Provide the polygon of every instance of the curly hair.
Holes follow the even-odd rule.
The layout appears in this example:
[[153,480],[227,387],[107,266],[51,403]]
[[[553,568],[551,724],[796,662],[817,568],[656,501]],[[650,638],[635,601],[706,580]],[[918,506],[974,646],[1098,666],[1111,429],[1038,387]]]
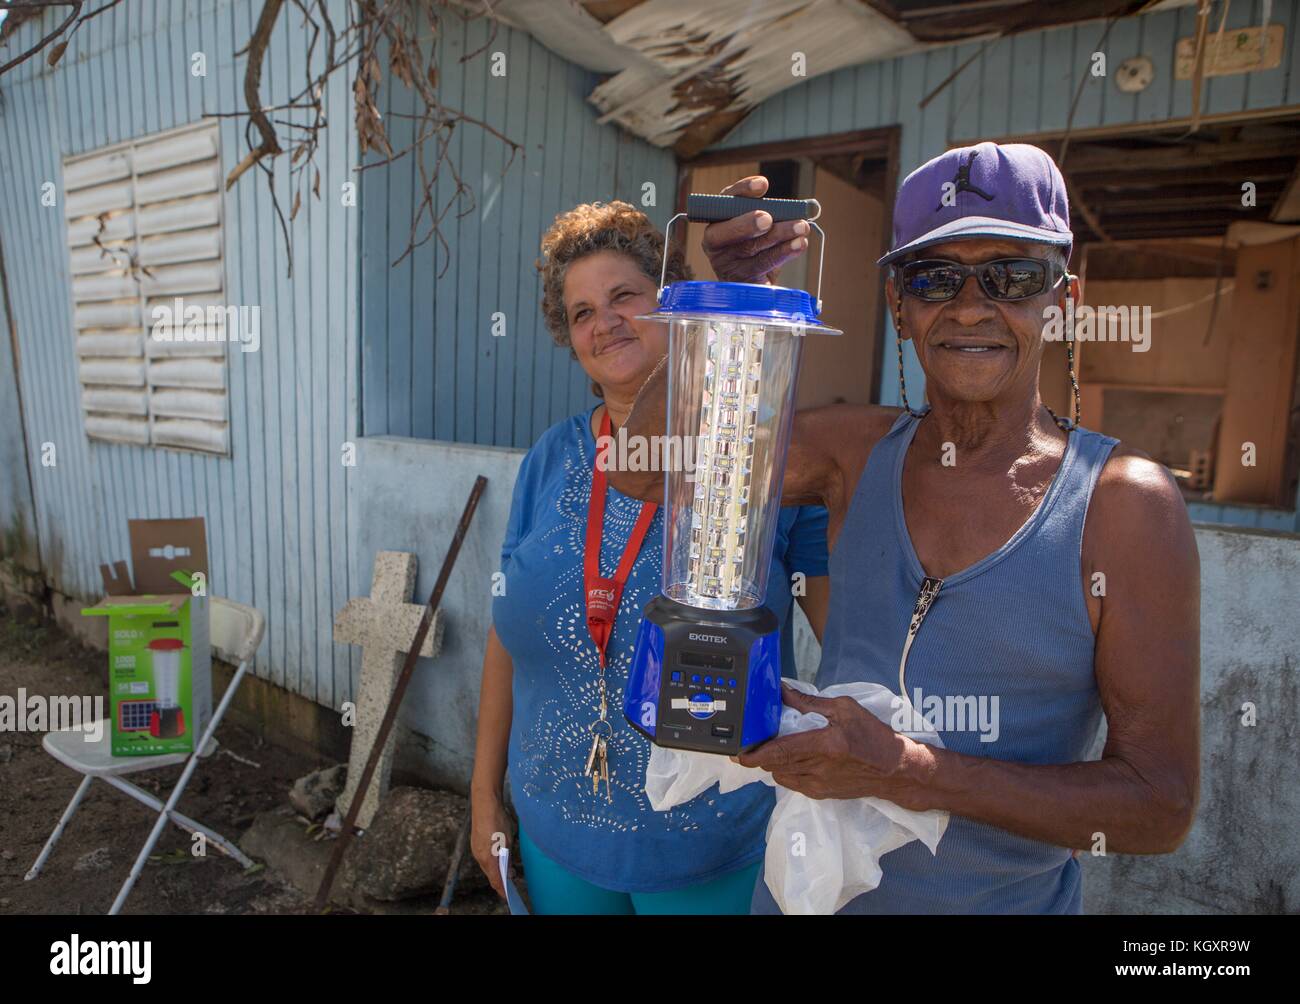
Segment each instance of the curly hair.
[[[559,347],[571,347],[571,341],[563,298],[564,282],[568,267],[586,256],[604,251],[614,251],[630,257],[647,276],[658,282],[664,246],[664,237],[645,214],[625,201],[584,203],[557,216],[541,240],[541,256],[536,263],[543,284],[542,315],[551,336]],[[672,282],[692,278],[680,246],[670,254],[665,281]]]

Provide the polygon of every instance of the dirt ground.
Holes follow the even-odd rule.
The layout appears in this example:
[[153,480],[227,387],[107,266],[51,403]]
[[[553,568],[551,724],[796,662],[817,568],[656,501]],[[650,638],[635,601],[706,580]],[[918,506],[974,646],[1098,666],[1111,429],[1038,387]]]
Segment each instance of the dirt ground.
[[[0,731],[0,914],[103,914],[110,908],[157,816],[149,808],[100,782],[95,781],[37,880],[23,881],[80,782],[81,776],[49,757],[41,747],[42,733]],[[191,856],[189,834],[168,825],[122,912],[144,914],[287,914],[311,912],[310,900],[264,867],[246,875],[237,863],[210,845],[206,857]],[[218,730],[219,752],[201,762],[177,808],[235,842],[259,812],[287,804],[287,793],[296,779],[326,764],[268,744],[226,719]],[[106,695],[102,654],[86,648],[51,625],[20,623],[0,606],[0,695],[17,696],[20,687],[29,695]],[[164,800],[181,773],[181,765],[131,776],[127,779]],[[489,904],[481,894],[456,898],[452,913],[495,912],[496,897],[488,891]]]

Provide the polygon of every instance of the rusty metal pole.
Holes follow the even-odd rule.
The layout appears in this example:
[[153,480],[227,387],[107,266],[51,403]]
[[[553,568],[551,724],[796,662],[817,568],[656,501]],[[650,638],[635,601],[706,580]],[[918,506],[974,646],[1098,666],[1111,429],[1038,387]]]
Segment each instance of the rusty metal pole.
[[322,911],[326,908],[335,876],[353,836],[354,826],[366,792],[372,779],[384,746],[395,722],[396,715],[445,588],[481,496],[488,480],[480,474],[474,484],[409,650],[391,698],[378,730],[375,741],[358,784],[315,899],[315,910]]

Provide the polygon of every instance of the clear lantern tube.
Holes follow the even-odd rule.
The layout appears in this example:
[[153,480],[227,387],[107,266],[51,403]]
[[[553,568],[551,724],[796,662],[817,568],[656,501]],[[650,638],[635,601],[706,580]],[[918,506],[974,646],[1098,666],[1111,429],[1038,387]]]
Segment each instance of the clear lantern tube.
[[665,475],[663,593],[671,599],[700,609],[745,610],[764,603],[779,512],[785,457],[793,416],[795,388],[804,336],[809,331],[839,333],[821,326],[737,314],[657,315],[670,324],[668,419],[669,442],[688,462],[669,465]]
[[700,410],[694,488],[690,522],[686,601],[697,606],[721,602],[731,606],[743,605],[744,559],[748,526],[746,520],[752,476],[764,334],[761,325],[717,323],[705,326],[705,385]]
[[180,675],[182,646],[180,642],[169,639],[159,639],[150,644],[155,700],[160,708],[175,708],[180,706]]

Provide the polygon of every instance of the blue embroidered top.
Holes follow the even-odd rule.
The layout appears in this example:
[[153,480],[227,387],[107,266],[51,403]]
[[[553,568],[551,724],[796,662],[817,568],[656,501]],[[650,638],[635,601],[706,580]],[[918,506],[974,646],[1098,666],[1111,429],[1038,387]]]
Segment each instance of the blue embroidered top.
[[[656,514],[626,584],[608,651],[609,717],[615,729],[608,753],[613,804],[608,803],[603,785],[598,796],[582,772],[591,742],[588,726],[598,715],[598,657],[586,625],[583,597],[583,547],[595,447],[588,410],[551,426],[525,456],[516,481],[502,556],[505,590],[493,602],[493,626],[513,660],[513,715],[507,760],[511,791],[522,828],[546,855],[591,883],[620,892],[657,892],[686,887],[751,864],[763,856],[765,828],[775,798],[771,787],[754,784],[723,796],[715,788],[668,812],[653,812],[642,789],[651,745],[622,718],[620,711],[641,610],[661,589],[663,509]],[[794,677],[791,576],[798,571],[809,577],[827,575],[826,510],[820,507],[788,507],[781,511],[766,602],[781,621],[783,674]],[[612,574],[639,511],[640,502],[608,488],[600,568]]]

